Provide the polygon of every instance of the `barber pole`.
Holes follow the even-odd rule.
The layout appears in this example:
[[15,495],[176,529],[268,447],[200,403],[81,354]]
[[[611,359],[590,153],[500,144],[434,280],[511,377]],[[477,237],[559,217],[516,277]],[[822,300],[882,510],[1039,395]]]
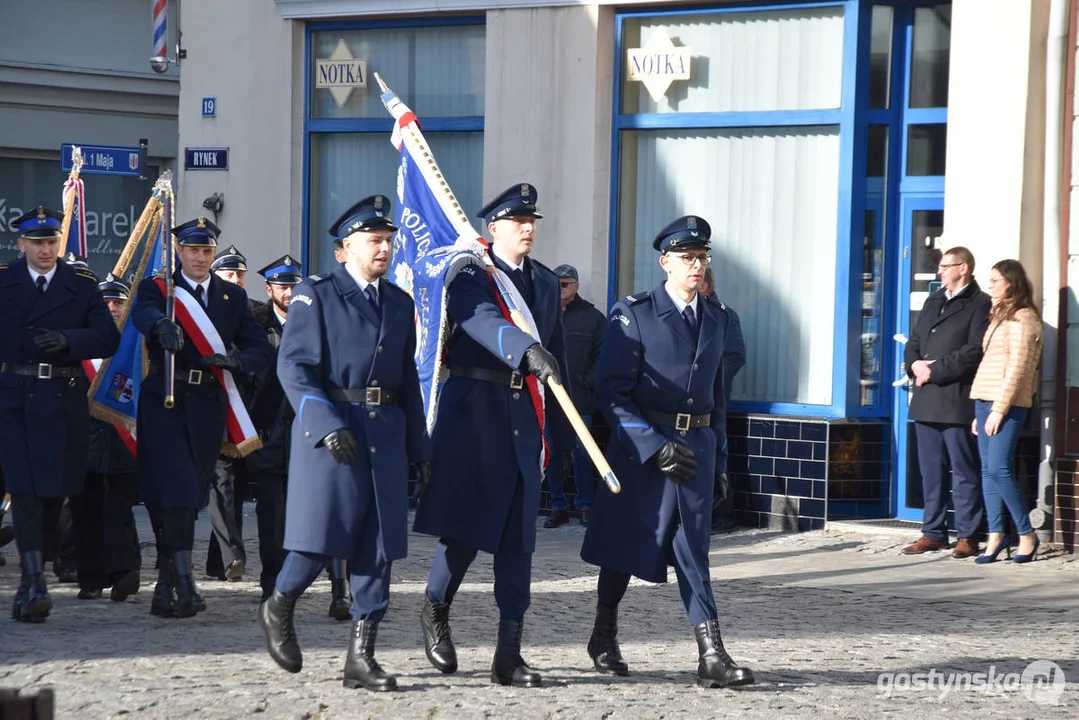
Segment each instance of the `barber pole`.
[[161,57],[163,58],[167,56],[167,0],[151,0],[153,11],[153,37],[154,57]]

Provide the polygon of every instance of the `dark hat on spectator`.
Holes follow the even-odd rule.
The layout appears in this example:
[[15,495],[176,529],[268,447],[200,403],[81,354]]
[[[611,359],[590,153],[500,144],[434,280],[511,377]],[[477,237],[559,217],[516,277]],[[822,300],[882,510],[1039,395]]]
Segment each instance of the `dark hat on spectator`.
[[303,280],[301,264],[286,254],[257,271],[269,284],[292,285],[299,284]]
[[394,222],[391,214],[392,208],[388,197],[376,194],[362,199],[343,213],[330,227],[329,232],[335,239],[338,245],[342,245],[344,239],[355,232],[385,229],[394,231],[398,229]]
[[126,283],[109,273],[104,280],[98,284],[99,289],[104,299],[128,300],[130,293],[130,286]]
[[477,213],[477,217],[484,218],[489,223],[502,219],[521,217],[543,218],[536,208],[538,193],[535,187],[528,183],[521,183],[510,187],[489,202]]
[[175,235],[178,245],[186,247],[195,247],[204,246],[216,247],[218,238],[221,231],[215,224],[204,217],[200,217],[173,228],[171,232]]
[[211,272],[215,272],[219,270],[232,270],[247,271],[246,258],[234,245],[230,245],[228,248],[217,254],[210,267]]
[[693,215],[687,215],[679,218],[668,225],[659,232],[653,242],[653,248],[663,253],[695,248],[710,248],[711,229],[709,223],[701,217]]
[[578,271],[574,266],[567,264],[563,264],[556,267],[553,271],[556,276],[560,278],[566,278],[571,279],[576,282],[579,281]]
[[21,237],[28,238],[44,238],[59,237],[63,218],[61,213],[46,208],[39,204],[35,209],[28,212],[15,219],[12,223],[18,231]]

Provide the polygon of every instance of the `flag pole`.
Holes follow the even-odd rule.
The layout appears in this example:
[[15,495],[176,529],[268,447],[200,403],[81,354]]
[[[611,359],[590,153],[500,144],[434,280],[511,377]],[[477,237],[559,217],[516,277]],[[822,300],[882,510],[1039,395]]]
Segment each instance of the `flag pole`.
[[58,248],[58,257],[62,258],[65,254],[74,208],[75,201],[78,195],[77,184],[83,163],[81,148],[76,146],[72,148],[72,168],[69,174],[68,182],[72,183],[71,192],[65,197],[61,230]]
[[[396,128],[422,151],[422,157],[437,182],[429,183],[431,190],[442,195],[444,208],[453,210],[453,219],[458,226],[459,236],[474,236],[485,249],[489,245],[475,231],[438,167],[431,151],[418,127],[418,121],[410,110],[388,86],[376,71],[374,77],[382,93],[381,98],[388,111],[396,119]],[[563,386],[549,377],[546,384],[553,394],[596,468],[612,493],[620,493],[621,485]],[[499,293],[509,310],[511,320],[517,328],[532,336],[526,320],[504,283],[494,270],[493,261],[485,251],[481,257],[486,270],[494,280]]]

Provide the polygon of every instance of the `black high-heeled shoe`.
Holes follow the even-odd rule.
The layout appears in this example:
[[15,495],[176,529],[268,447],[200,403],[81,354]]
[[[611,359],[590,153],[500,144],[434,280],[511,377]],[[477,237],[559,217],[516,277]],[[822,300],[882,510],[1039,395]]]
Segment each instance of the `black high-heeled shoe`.
[[1004,538],[992,553],[988,553],[977,556],[974,561],[977,564],[987,564],[996,562],[999,555],[1002,550],[1006,552],[1007,558],[1011,559],[1012,555],[1011,548],[1007,538]]
[[1026,554],[1015,554],[1011,559],[1013,563],[1022,564],[1031,562],[1036,558],[1038,550],[1040,546],[1040,541],[1036,536],[1033,548],[1031,552]]

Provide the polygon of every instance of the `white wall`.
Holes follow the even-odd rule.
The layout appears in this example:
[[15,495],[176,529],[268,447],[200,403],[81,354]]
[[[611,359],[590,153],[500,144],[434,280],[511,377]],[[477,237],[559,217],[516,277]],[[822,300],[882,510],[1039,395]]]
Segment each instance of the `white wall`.
[[991,265],[1004,258],[1020,258],[1040,294],[1045,158],[1045,69],[1049,3],[1045,0],[956,0],[953,4],[950,63],[945,212],[945,244],[969,246],[977,260],[976,279],[986,288]]
[[484,156],[484,199],[489,199],[514,183],[529,182],[537,186],[542,214],[534,256],[550,267],[569,262],[579,270],[582,295],[606,310],[609,183],[613,57],[613,9],[593,6],[495,11],[487,12]]
[[[250,287],[255,298],[264,299],[255,271],[287,252],[299,256],[301,200],[302,140],[303,24],[282,19],[272,2],[219,2],[215,0],[183,0],[181,4],[183,44],[188,54],[181,66],[177,187],[178,223],[202,215],[213,218],[212,213],[201,206],[204,199],[216,192],[224,194],[224,208],[216,220],[222,231],[221,246],[234,245],[248,257]],[[184,147],[228,147],[230,151],[228,171],[182,170]],[[216,97],[217,117],[201,117],[201,98]]]

